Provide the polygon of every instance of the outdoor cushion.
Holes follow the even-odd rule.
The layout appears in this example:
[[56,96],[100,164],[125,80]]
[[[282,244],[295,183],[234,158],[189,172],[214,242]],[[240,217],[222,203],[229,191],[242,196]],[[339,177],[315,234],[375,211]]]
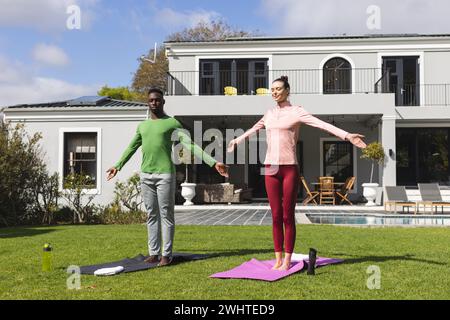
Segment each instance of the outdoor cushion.
[[[79,269],[81,274],[89,274],[93,275],[97,270],[107,268],[123,267],[122,273],[132,272],[150,269],[151,268],[157,267],[158,263],[148,263],[144,261],[148,256],[140,254],[133,258],[128,258],[118,261],[100,264],[95,265],[83,266]],[[182,263],[183,262],[188,261],[205,259],[212,256],[210,255],[201,254],[183,253],[174,253],[172,257],[173,257],[172,264]]]
[[[227,271],[214,274],[209,277],[214,278],[233,278],[248,279],[270,281],[275,281],[283,278],[300,271],[306,269],[309,258],[308,255],[296,254],[292,254],[291,267],[288,271],[271,270],[277,260],[270,260],[260,261],[256,259],[252,259],[244,263],[237,267]],[[330,264],[334,264],[343,262],[343,260],[330,258],[318,257],[316,261],[316,267],[324,266]]]
[[94,272],[94,275],[99,276],[106,276],[118,274],[124,270],[124,267],[122,266],[116,266],[118,267],[107,268],[103,268],[99,269]]

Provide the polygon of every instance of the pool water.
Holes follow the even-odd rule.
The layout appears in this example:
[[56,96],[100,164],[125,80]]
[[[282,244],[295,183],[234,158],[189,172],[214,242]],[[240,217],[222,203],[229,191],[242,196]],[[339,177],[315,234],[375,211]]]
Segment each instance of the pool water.
[[399,225],[422,226],[450,226],[450,216],[446,217],[441,216],[437,217],[430,216],[394,215],[386,216],[388,215],[369,215],[347,214],[305,214],[312,223],[323,224],[370,225]]

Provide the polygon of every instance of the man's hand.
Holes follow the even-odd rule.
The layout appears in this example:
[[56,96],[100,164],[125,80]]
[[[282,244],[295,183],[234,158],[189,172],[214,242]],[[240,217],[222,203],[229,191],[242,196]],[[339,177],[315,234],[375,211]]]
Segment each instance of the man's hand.
[[218,172],[221,175],[228,178],[228,166],[223,163],[219,162],[218,161],[215,165],[215,168]]
[[360,148],[366,148],[366,145],[362,139],[363,138],[366,136],[359,134],[355,134],[349,133],[346,137],[346,139],[354,145]]
[[237,142],[236,139],[234,139],[230,141],[227,149],[227,152],[233,152],[236,146],[237,146]]
[[108,175],[107,176],[107,181],[112,180],[110,179],[114,178],[118,171],[115,167],[112,167],[106,171]]

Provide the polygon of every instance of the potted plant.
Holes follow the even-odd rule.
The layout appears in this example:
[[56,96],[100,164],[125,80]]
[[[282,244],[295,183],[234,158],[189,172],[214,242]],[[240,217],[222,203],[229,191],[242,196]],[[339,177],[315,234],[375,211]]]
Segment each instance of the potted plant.
[[366,206],[372,206],[376,205],[374,201],[376,199],[379,183],[372,183],[373,173],[375,163],[380,164],[384,162],[385,155],[383,147],[380,142],[373,142],[369,144],[368,143],[367,147],[362,150],[362,154],[361,158],[368,159],[372,162],[370,178],[370,183],[363,183],[362,185],[364,189],[363,191],[363,195],[368,201]]
[[189,183],[188,180],[188,164],[190,164],[194,162],[194,158],[193,154],[184,148],[183,148],[179,150],[178,155],[179,162],[185,164],[185,181],[181,184],[182,190],[181,189],[181,194],[185,200],[186,201],[182,204],[186,206],[195,204],[192,201],[195,195],[195,190],[196,184],[194,183]]

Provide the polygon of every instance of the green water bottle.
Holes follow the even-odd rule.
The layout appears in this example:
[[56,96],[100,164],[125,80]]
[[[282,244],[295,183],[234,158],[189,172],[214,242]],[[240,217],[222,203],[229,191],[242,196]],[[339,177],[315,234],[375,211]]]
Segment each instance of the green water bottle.
[[42,271],[46,272],[52,270],[52,248],[50,244],[46,243],[43,248],[42,265]]

